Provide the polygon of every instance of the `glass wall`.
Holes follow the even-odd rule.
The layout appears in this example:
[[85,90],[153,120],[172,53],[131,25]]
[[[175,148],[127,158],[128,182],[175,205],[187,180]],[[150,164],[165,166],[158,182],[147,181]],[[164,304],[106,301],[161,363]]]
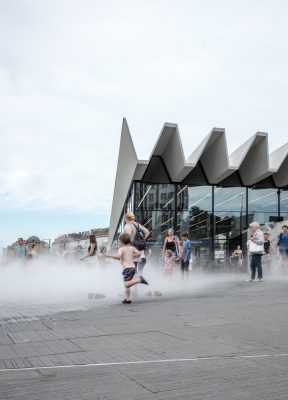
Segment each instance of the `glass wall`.
[[280,195],[280,214],[281,220],[287,221],[288,219],[288,191],[286,190],[281,190]]
[[195,263],[204,266],[208,264],[211,259],[211,246],[212,242],[211,237],[213,219],[212,218],[212,186],[187,186],[178,185],[176,197],[177,201],[176,230],[177,235],[180,236],[182,232],[187,232],[192,243],[192,250]]
[[214,259],[218,264],[228,262],[232,253],[239,244],[245,253],[246,248],[245,243],[242,243],[242,234],[248,227],[251,222],[256,221],[263,225],[268,222],[279,221],[279,216],[284,220],[288,220],[288,190],[282,190],[277,193],[277,189],[262,189],[239,187],[195,186],[176,184],[151,184],[139,182],[135,182],[130,190],[117,233],[120,234],[123,230],[124,225],[123,221],[124,213],[133,210],[137,220],[151,232],[150,242],[156,246],[162,247],[168,229],[172,227],[179,238],[183,232],[188,232],[192,245],[196,264],[203,265],[208,264]]
[[238,245],[243,246],[242,241],[242,232],[246,227],[246,197],[247,189],[244,187],[215,187],[214,192],[214,236],[215,258],[218,263],[229,261],[229,258]]
[[150,241],[153,243],[163,243],[164,238],[169,228],[174,228],[175,200],[175,184],[154,184],[136,183],[135,185],[135,215],[137,220],[151,231]]
[[267,222],[278,222],[278,200],[277,189],[260,189],[248,188],[248,224],[254,221],[259,222],[261,226]]

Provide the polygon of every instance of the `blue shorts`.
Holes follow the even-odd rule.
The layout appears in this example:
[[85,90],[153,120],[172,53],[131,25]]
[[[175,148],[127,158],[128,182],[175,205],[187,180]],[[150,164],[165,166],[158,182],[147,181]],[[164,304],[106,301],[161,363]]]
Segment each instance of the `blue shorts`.
[[279,250],[283,260],[287,260],[288,258],[288,249],[282,248],[279,249]]
[[123,269],[123,272],[122,273],[124,282],[132,280],[134,276],[136,273],[136,268],[132,267],[131,268],[127,268]]

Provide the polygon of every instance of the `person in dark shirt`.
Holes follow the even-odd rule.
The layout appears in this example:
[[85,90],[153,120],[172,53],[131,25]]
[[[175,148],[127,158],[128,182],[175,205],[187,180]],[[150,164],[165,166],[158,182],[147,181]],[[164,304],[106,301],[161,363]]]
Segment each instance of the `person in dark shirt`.
[[88,253],[84,256],[79,259],[82,261],[86,259],[89,258],[89,263],[91,262],[95,262],[97,255],[97,242],[96,237],[93,233],[93,235],[90,235],[90,243],[88,249]]
[[269,269],[271,266],[271,253],[270,255],[271,247],[271,243],[269,239],[269,234],[268,232],[264,232],[264,255],[262,256],[262,260],[263,264],[265,264]]
[[287,274],[288,272],[288,227],[287,225],[283,225],[282,227],[282,231],[278,236],[278,243],[277,243],[279,250],[279,252],[282,258],[282,265],[283,273]]
[[162,252],[163,257],[165,257],[165,254],[166,250],[171,250],[173,254],[176,258],[178,258],[180,254],[180,245],[179,238],[176,236],[174,236],[174,231],[171,227],[167,232],[167,235],[164,241]]

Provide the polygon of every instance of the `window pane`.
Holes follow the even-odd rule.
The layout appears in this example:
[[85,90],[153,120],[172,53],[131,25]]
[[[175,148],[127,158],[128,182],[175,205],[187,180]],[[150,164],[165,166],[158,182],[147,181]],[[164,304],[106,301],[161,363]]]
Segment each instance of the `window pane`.
[[165,238],[167,234],[167,230],[173,226],[174,215],[174,211],[154,211],[138,210],[135,214],[136,220],[148,229],[151,233],[149,237],[149,242],[154,245],[162,246]]
[[174,210],[174,199],[175,185],[171,184],[157,184],[135,183],[135,210]]
[[278,202],[277,189],[254,189],[252,188],[248,190],[248,217],[249,223],[256,221],[261,224],[265,224],[267,222],[278,221]]
[[195,266],[207,266],[211,259],[211,247],[212,243],[211,236],[211,223],[212,219],[211,215],[212,211],[212,186],[196,186],[178,185],[176,194],[177,202],[177,219],[176,234],[180,237],[182,232],[188,232],[192,245],[193,261]]
[[196,210],[201,208],[203,210],[211,211],[212,207],[212,186],[198,186],[178,185],[177,188],[176,199],[177,197],[177,210],[181,211],[184,210],[189,210],[194,209]]
[[233,187],[225,188],[216,186],[214,194],[215,203],[214,207],[215,227],[215,240],[214,244],[215,248],[215,260],[218,263],[227,263],[233,251],[240,245],[241,249],[243,249],[242,238],[242,231],[246,228],[246,188],[242,187]]
[[280,213],[281,219],[282,217],[285,222],[288,218],[288,191],[286,190],[282,190],[280,194]]
[[235,187],[231,187],[227,188],[217,187],[214,192],[215,200],[214,210],[215,214],[215,230],[216,236],[221,234],[223,235],[236,236],[240,234],[245,227],[246,201],[246,189],[242,187],[239,188]]

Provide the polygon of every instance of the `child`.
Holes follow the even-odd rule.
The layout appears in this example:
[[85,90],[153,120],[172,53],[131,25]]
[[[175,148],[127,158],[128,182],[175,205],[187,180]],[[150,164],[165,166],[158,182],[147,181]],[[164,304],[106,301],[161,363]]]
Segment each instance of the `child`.
[[163,271],[165,275],[170,275],[172,274],[175,262],[175,257],[173,254],[172,250],[166,250],[165,253],[164,264]]
[[184,232],[181,237],[182,241],[182,247],[183,247],[181,255],[181,269],[182,275],[183,277],[185,272],[186,273],[186,277],[188,277],[189,271],[189,264],[191,253],[191,243],[189,239],[188,233]]
[[120,261],[122,265],[123,269],[123,275],[125,290],[125,298],[122,303],[125,304],[131,304],[130,293],[131,295],[131,287],[139,283],[142,283],[148,285],[148,282],[141,276],[136,276],[136,269],[133,260],[139,257],[141,252],[131,245],[131,238],[130,234],[122,234],[119,239],[121,246],[119,249],[117,254],[111,255],[107,253],[103,254],[106,256]]

